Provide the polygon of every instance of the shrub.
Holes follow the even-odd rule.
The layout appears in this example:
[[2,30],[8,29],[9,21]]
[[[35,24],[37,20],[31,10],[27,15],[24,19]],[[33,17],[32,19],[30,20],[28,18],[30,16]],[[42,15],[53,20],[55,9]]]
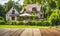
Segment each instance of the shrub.
[[0,18],[0,25],[4,25],[5,23],[4,19],[1,17]]
[[52,22],[52,26],[58,26],[60,21],[60,19],[53,19]]
[[35,26],[33,25],[38,26],[49,26],[50,25],[49,22],[28,22],[28,25]]
[[42,26],[41,22],[37,22],[37,26]]
[[0,25],[5,25],[5,22],[0,22]]
[[30,22],[32,21],[28,22],[28,25],[34,26],[36,23],[34,22]]
[[17,24],[20,25],[24,25],[22,21],[21,21]]
[[38,16],[29,16],[34,19],[38,19]]
[[6,20],[5,25],[12,25],[12,22],[8,21],[7,22]]
[[[35,22],[29,21],[29,22],[25,24],[26,25],[37,26],[49,26],[51,24],[48,22],[42,22],[44,21],[40,22]],[[7,23],[6,21],[6,25],[24,25],[24,24],[23,21],[13,22],[8,21]]]
[[51,25],[47,22],[39,22],[38,21],[37,26],[48,26]]

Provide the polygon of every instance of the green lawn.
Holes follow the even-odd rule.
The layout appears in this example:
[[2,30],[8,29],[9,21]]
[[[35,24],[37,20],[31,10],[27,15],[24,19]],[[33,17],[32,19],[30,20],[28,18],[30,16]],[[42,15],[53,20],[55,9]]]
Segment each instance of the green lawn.
[[56,26],[52,26],[54,27],[50,26],[34,26],[22,25],[0,25],[0,28],[56,28]]

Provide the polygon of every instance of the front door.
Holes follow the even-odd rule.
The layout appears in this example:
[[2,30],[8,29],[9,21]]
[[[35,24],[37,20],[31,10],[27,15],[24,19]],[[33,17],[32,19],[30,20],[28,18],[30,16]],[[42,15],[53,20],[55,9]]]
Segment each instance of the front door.
[[15,17],[11,17],[12,20],[15,20]]

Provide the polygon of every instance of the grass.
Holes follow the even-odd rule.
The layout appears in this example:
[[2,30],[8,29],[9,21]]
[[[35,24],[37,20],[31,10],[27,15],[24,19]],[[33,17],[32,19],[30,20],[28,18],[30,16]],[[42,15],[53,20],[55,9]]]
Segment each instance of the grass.
[[56,26],[34,26],[22,25],[0,25],[0,28],[56,28]]

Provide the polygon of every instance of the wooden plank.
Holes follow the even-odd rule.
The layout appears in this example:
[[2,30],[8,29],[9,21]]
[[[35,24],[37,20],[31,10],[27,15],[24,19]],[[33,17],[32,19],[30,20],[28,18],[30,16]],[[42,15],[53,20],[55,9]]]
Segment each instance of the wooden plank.
[[0,29],[0,36],[1,36],[8,32],[9,31],[11,30],[9,29]]
[[51,36],[49,32],[47,32],[49,31],[45,29],[47,28],[42,28],[41,30],[40,28],[41,34],[41,36]]
[[16,31],[12,34],[9,36],[19,36],[23,33],[24,29],[20,29]]
[[41,36],[41,33],[39,29],[37,28],[32,30],[34,31],[33,32],[34,36]]
[[30,28],[26,29],[25,30],[20,36],[32,36],[32,29],[28,29]]
[[[11,29],[3,35],[1,36],[9,36],[13,33],[19,29]],[[7,28],[6,30],[8,30]]]

